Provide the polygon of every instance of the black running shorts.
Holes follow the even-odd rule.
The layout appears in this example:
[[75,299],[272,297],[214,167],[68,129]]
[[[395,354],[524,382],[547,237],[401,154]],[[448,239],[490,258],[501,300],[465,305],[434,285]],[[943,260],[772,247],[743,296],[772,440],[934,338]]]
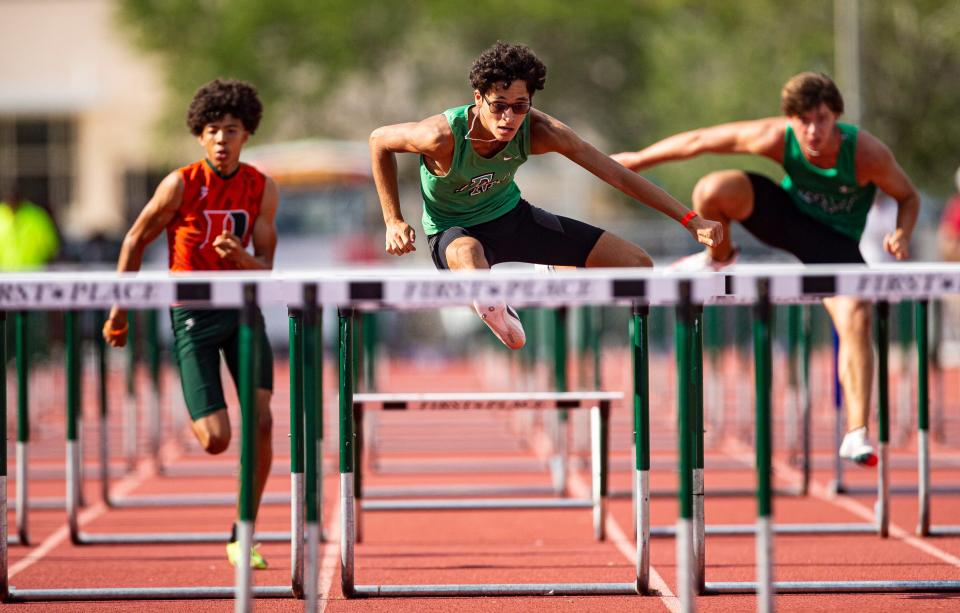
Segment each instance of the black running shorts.
[[536,207],[521,199],[514,209],[493,220],[465,228],[456,226],[429,236],[428,241],[433,261],[438,269],[449,269],[446,259],[446,248],[457,238],[468,236],[476,239],[482,245],[487,262],[491,265],[506,262],[521,262],[541,264],[584,267],[589,254],[604,231],[596,227],[577,220],[557,215]]
[[[171,316],[174,338],[174,347],[184,395],[189,414],[194,421],[226,407],[221,379],[221,351],[235,383],[239,383],[239,310],[193,309],[182,307],[172,307]],[[273,372],[272,353],[264,329],[263,318],[258,309],[257,324],[254,329],[254,341],[257,345],[255,372],[255,389],[273,390]]]
[[806,264],[843,263],[866,263],[860,252],[858,242],[846,235],[842,234],[799,210],[785,190],[765,176],[747,172],[754,194],[753,210],[750,216],[740,224],[764,244],[789,252]]

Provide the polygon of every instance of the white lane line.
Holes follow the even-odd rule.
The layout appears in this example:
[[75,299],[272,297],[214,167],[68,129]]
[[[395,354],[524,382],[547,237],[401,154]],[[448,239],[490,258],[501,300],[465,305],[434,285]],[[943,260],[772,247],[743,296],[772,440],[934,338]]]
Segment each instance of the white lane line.
[[[66,523],[49,536],[26,556],[11,566],[8,573],[9,579],[36,563],[52,550],[70,538],[69,527]],[[148,478],[156,474],[155,466],[149,460],[140,464],[136,472],[121,479],[110,491],[111,497],[123,497],[140,485]],[[79,526],[81,527],[93,521],[110,509],[101,500],[92,506],[80,512],[77,517]]]
[[[334,511],[330,515],[329,524],[325,530],[328,540],[324,545],[322,550],[318,591],[318,613],[323,613],[330,598],[330,590],[332,589],[333,579],[340,561],[339,546],[340,530],[339,526],[340,518],[340,506],[339,501],[334,506]],[[328,492],[330,488],[325,488]]]
[[[608,535],[619,551],[631,562],[636,566],[636,543],[627,538],[624,532],[612,514],[608,512],[606,518],[606,527]],[[659,599],[671,613],[680,613],[680,604],[679,599],[672,591],[662,577],[651,564],[649,568],[649,579],[651,588],[659,593]],[[576,497],[588,498],[591,494],[591,489],[578,471],[571,471],[569,485],[571,493]]]
[[[850,497],[837,496],[826,487],[819,483],[811,481],[810,492],[815,498],[830,503],[870,522],[876,522],[875,512],[867,506]],[[907,544],[931,556],[956,567],[960,569],[960,558],[942,550],[927,542],[914,536],[908,531],[898,526],[891,521],[889,525],[890,535]],[[791,466],[785,461],[774,459],[773,465],[778,475],[790,479],[799,485],[801,477],[799,470]],[[736,457],[753,458],[753,451],[738,441],[730,440],[724,444],[724,452]]]

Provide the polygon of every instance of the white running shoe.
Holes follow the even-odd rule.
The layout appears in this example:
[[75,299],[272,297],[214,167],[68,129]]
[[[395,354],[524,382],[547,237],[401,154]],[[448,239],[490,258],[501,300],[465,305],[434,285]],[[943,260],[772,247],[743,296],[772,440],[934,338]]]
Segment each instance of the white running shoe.
[[878,463],[878,459],[874,449],[867,438],[866,431],[866,427],[861,427],[846,433],[840,447],[839,454],[841,458],[847,459],[864,466],[874,466]]
[[739,248],[734,247],[729,258],[722,262],[713,259],[707,249],[697,253],[686,256],[677,260],[668,266],[668,270],[680,272],[692,272],[719,271],[735,264],[739,254]]
[[509,348],[516,350],[522,348],[525,344],[525,333],[518,315],[515,310],[501,302],[491,303],[482,303],[474,300],[473,305],[475,311],[483,322],[490,328],[500,341]]

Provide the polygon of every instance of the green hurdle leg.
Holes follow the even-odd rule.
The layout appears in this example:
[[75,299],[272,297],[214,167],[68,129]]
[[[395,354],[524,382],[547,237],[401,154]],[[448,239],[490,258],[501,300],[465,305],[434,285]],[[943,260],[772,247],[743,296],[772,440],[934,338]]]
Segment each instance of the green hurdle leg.
[[253,595],[250,561],[250,550],[253,543],[254,524],[256,517],[256,509],[254,505],[254,474],[256,463],[256,399],[255,392],[257,385],[256,371],[257,355],[256,330],[257,324],[257,285],[246,283],[243,287],[243,305],[241,310],[239,332],[239,376],[238,387],[242,421],[240,460],[240,490],[237,529],[241,557],[236,567],[236,607],[238,611],[251,611]]
[[[554,364],[554,387],[557,392],[568,392],[568,381],[567,376],[568,360],[567,321],[568,311],[567,307],[558,307],[554,312],[554,332],[553,336]],[[557,424],[554,443],[554,455],[552,462],[554,481],[554,486],[557,496],[564,496],[567,492],[568,432],[569,415],[567,409],[558,409],[557,414]]]
[[928,388],[929,382],[928,359],[929,354],[928,343],[928,312],[929,304],[927,300],[919,300],[915,306],[915,318],[917,365],[917,391],[918,457],[918,520],[917,533],[922,536],[930,535],[930,476],[929,453],[929,399]]
[[64,314],[65,334],[66,389],[66,442],[67,464],[66,501],[69,528],[71,540],[75,545],[81,542],[79,531],[78,516],[80,501],[80,462],[82,461],[78,439],[78,420],[80,409],[80,343],[78,325],[78,312],[67,310]]
[[29,312],[22,311],[15,314],[15,350],[17,374],[17,419],[16,468],[16,524],[19,543],[23,545],[29,545],[29,507],[28,500],[29,496],[28,453],[30,432],[29,411],[29,372],[30,368],[29,351]]
[[635,304],[632,309],[631,336],[633,367],[634,446],[635,468],[635,486],[636,498],[634,502],[636,536],[637,540],[637,593],[642,594],[649,594],[650,547],[650,516],[649,512],[650,490],[649,476],[650,464],[649,378],[649,328],[648,324],[649,306]]
[[[109,489],[110,484],[109,477],[109,455],[108,422],[107,369],[107,359],[106,342],[101,334],[94,334],[97,363],[98,384],[99,430],[99,453],[101,497],[105,504],[111,505]],[[95,322],[105,321],[106,313],[102,311],[94,311]]]
[[800,495],[807,496],[812,477],[812,398],[810,386],[810,375],[812,336],[812,314],[810,305],[803,305],[801,313],[800,350],[800,369],[799,376],[800,398],[802,417],[802,479],[800,491]]
[[151,387],[149,411],[150,417],[150,451],[156,462],[156,466],[162,470],[162,464],[160,452],[162,441],[161,390],[160,357],[159,323],[158,312],[153,309],[146,312],[146,337],[147,357],[149,368]]
[[881,301],[876,304],[877,323],[876,328],[876,339],[878,355],[877,373],[878,377],[878,430],[879,436],[878,455],[879,459],[878,472],[877,529],[879,536],[887,537],[889,532],[889,391],[888,368],[889,332],[889,304],[885,301]]
[[138,336],[137,329],[137,311],[128,311],[128,327],[126,351],[125,395],[124,408],[124,441],[123,446],[127,464],[127,469],[131,471],[135,468],[137,456],[138,436],[138,407],[136,385],[137,353],[136,349]]
[[910,345],[913,322],[911,301],[903,301],[896,305],[896,336],[898,352],[900,357],[899,366],[899,383],[897,387],[898,396],[897,401],[896,434],[895,439],[901,443],[910,435],[912,424],[912,390],[909,384],[911,377],[910,361],[907,357],[910,353]]
[[307,550],[306,575],[306,610],[316,610],[318,605],[319,544],[322,530],[320,524],[322,498],[320,485],[322,477],[319,436],[319,423],[322,419],[322,346],[319,341],[319,314],[317,306],[317,287],[313,283],[304,287],[303,300],[304,304],[303,333],[299,348],[303,365],[302,383],[304,410],[301,423],[303,440],[302,448],[305,454]]
[[704,497],[704,452],[703,365],[703,307],[697,304],[694,308],[694,316],[691,341],[692,391],[692,426],[693,454],[692,485],[694,580],[696,592],[702,595],[705,584],[705,520]]
[[[304,402],[305,388],[303,356],[304,317],[301,309],[290,308],[288,312],[290,399],[290,443],[291,495],[293,501],[304,500]],[[303,552],[304,530],[304,505],[293,503],[291,518],[291,535],[293,544],[291,548],[291,584],[296,598],[303,598],[304,560]]]
[[771,407],[772,363],[772,344],[771,340],[772,314],[769,293],[769,279],[759,279],[757,285],[758,297],[754,312],[753,335],[754,349],[756,420],[755,437],[756,463],[758,475],[757,497],[758,509],[756,547],[757,571],[757,592],[758,610],[766,612],[772,611],[774,606],[773,574],[772,475],[772,438]]
[[326,540],[323,527],[324,515],[323,502],[324,498],[323,493],[322,455],[324,430],[323,373],[323,335],[322,331],[323,311],[321,306],[317,304],[313,334],[308,338],[313,342],[315,349],[315,366],[313,370],[313,384],[315,388],[315,411],[316,417],[314,431],[314,436],[316,443],[316,478],[314,479],[316,486],[318,537],[321,542]]
[[694,450],[692,419],[692,396],[693,391],[692,368],[693,359],[691,353],[694,319],[693,306],[691,302],[691,282],[682,280],[679,287],[680,301],[676,309],[675,338],[675,349],[677,357],[678,446],[679,468],[678,480],[679,514],[676,532],[676,549],[678,594],[682,611],[693,611],[695,603],[693,545],[693,500],[692,461]]
[[339,432],[340,439],[339,452],[341,522],[340,546],[341,552],[341,587],[344,597],[351,598],[354,594],[355,501],[354,492],[355,434],[353,415],[353,358],[352,354],[353,344],[352,334],[353,314],[352,309],[340,309],[338,313],[339,325]]
[[363,379],[365,391],[370,392],[377,391],[375,362],[379,341],[378,334],[377,313],[373,312],[364,312],[361,316],[362,325],[363,363],[364,376]]
[[[354,496],[355,500],[354,543],[363,542],[363,533],[364,515],[362,511],[363,505],[364,448],[365,418],[363,407],[358,405],[353,407],[355,442],[353,451],[355,460],[354,469]],[[358,330],[362,335],[364,322],[361,312],[353,311],[352,320],[353,334],[353,347],[354,351],[351,356],[354,389],[358,389],[362,383],[358,380],[357,375],[360,370],[360,363],[363,357],[357,350],[365,346],[365,342],[358,342]]]

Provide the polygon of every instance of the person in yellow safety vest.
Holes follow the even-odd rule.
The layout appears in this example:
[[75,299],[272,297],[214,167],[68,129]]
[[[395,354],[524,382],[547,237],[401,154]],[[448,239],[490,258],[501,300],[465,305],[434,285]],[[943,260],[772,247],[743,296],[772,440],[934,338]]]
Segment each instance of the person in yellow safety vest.
[[12,271],[33,270],[42,268],[58,254],[60,244],[57,228],[49,213],[42,207],[32,202],[21,199],[16,192],[10,192],[0,203],[0,271]]

